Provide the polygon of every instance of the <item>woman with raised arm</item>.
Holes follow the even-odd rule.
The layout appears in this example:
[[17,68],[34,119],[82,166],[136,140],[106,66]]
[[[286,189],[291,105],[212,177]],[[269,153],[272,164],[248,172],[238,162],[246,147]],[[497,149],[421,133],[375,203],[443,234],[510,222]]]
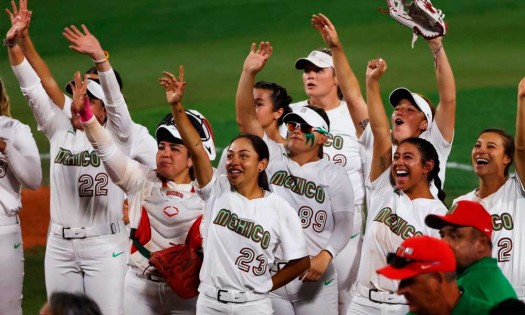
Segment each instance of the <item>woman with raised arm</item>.
[[[128,271],[126,275],[124,300],[125,314],[195,314],[197,298],[184,299],[178,296],[166,283],[166,278],[148,263],[151,253],[172,246],[169,244],[184,244],[190,228],[203,213],[204,201],[195,193],[193,165],[188,148],[182,141],[180,132],[174,122],[172,114],[168,114],[160,123],[156,131],[158,146],[156,155],[157,167],[153,170],[125,155],[110,136],[90,112],[90,105],[84,106],[84,92],[88,81],[81,82],[77,72],[73,89],[73,103],[75,110],[80,112],[86,134],[103,162],[112,181],[126,192],[129,200],[131,236],[133,243],[131,250]],[[215,150],[211,129],[205,118],[196,111],[188,110],[186,114],[197,130],[210,158],[215,158]]]
[[[435,74],[439,96],[439,102],[436,108],[424,97],[405,88],[397,88],[391,94],[389,100],[394,109],[391,119],[393,142],[393,152],[398,144],[405,139],[412,137],[419,137],[427,140],[432,143],[438,152],[441,163],[440,179],[444,184],[445,174],[445,166],[451,150],[454,132],[456,105],[456,92],[454,76],[443,45],[442,36],[431,39],[427,39],[429,47],[434,58]],[[361,94],[359,84],[349,64],[337,35],[335,28],[328,18],[320,14],[314,16],[312,20],[314,27],[319,30],[328,45],[334,52],[334,65],[343,96],[347,103],[359,140],[365,147],[366,155],[363,159],[365,165],[363,170],[366,177],[370,170],[370,164],[374,140],[372,131],[368,126],[369,112]]]
[[24,263],[21,230],[18,214],[21,207],[21,193],[22,185],[31,189],[35,189],[39,187],[42,177],[41,163],[38,149],[30,129],[30,127],[11,117],[9,99],[3,82],[0,78],[0,248],[3,253],[0,257],[0,264],[4,267],[0,275],[0,289],[2,293],[0,297],[0,310],[6,314],[22,314],[21,304],[22,300],[22,289],[24,273]]
[[[122,211],[124,196],[123,191],[109,180],[108,175],[99,158],[85,135],[78,114],[73,109],[71,118],[50,101],[36,73],[25,59],[17,41],[17,34],[29,24],[30,11],[20,10],[18,22],[7,32],[6,39],[12,69],[40,128],[49,139],[51,160],[50,169],[51,202],[50,206],[51,220],[46,246],[45,265],[46,290],[49,295],[55,291],[77,291],[84,292],[95,300],[105,314],[123,314],[124,277],[127,269],[128,253],[127,233],[122,220]],[[104,119],[111,110],[105,111],[111,105],[107,102],[105,108],[100,98],[104,98],[101,86],[88,82],[89,89],[94,86],[93,92],[98,99],[92,99],[91,109],[98,121],[106,127],[117,142],[121,143],[127,135],[118,131],[113,119]]]
[[[179,79],[166,71],[161,80],[177,126],[189,150],[195,171],[197,192],[206,202],[204,216],[204,260],[200,276],[201,282],[197,307],[197,314],[274,314],[268,292],[284,285],[298,276],[308,268],[309,264],[305,242],[299,220],[291,207],[278,195],[269,191],[269,186],[266,174],[269,158],[267,145],[259,137],[248,135],[240,135],[231,142],[227,150],[226,175],[221,175],[213,169],[198,134],[184,113],[181,102],[185,86],[182,65],[179,71]],[[271,275],[270,268],[274,261],[274,253],[279,248],[283,258],[289,260],[278,273]]]
[[[354,203],[352,184],[341,167],[323,159],[323,146],[327,140],[330,121],[322,108],[308,105],[295,110],[283,118],[288,130],[287,145],[278,144],[267,137],[263,128],[256,118],[253,95],[251,91],[256,73],[261,69],[271,54],[272,49],[268,42],[262,42],[258,48],[253,44],[250,52],[246,58],[238,87],[236,101],[237,120],[245,122],[241,127],[241,132],[263,137],[269,148],[271,157],[268,170],[273,190],[288,201],[300,218],[307,241],[311,264],[309,269],[299,278],[271,294],[273,304],[276,314],[311,314],[316,313],[337,314],[338,310],[337,299],[338,291],[336,275],[332,260],[345,246],[351,237],[353,224],[353,207],[347,207]],[[277,272],[285,261],[278,261],[273,268],[273,272]]]
[[430,183],[433,179],[439,188],[439,178],[440,162],[436,151],[432,144],[422,138],[409,138],[399,143],[394,154],[392,154],[392,140],[388,120],[380,97],[379,80],[387,69],[385,61],[378,59],[369,61],[367,69],[366,80],[367,97],[370,116],[370,126],[375,138],[370,173],[366,184],[370,186],[370,203],[359,270],[356,285],[356,292],[349,309],[349,314],[407,314],[408,308],[403,297],[396,294],[397,282],[377,275],[376,270],[387,263],[386,255],[390,252],[394,252],[403,241],[410,237],[420,235],[429,235],[438,236],[438,231],[428,228],[423,221],[427,214],[444,214],[448,211],[443,203],[444,193],[440,190],[440,199],[434,198],[430,190]]
[[[525,190],[524,186],[525,172],[525,77],[518,85],[518,98],[515,137],[500,129],[487,129],[482,131],[474,145],[471,155],[473,168],[479,180],[479,186],[474,190],[456,199],[454,203],[460,200],[473,200],[481,203],[492,216],[494,232],[492,238],[493,249],[492,254],[498,261],[499,266],[512,285],[520,300],[525,301],[525,265],[522,260],[525,255],[525,242],[523,238],[525,227]],[[516,174],[510,174],[510,168],[514,162]]]
[[[119,136],[124,141],[129,142],[129,156],[134,159],[153,168],[155,167],[155,160],[156,142],[145,127],[133,122],[128,114],[120,114],[123,110],[127,110],[127,105],[124,100],[115,89],[116,85],[113,74],[116,78],[120,91],[123,84],[118,72],[110,66],[108,70],[109,60],[105,63],[97,64],[86,71],[91,82],[88,92],[92,99],[113,102],[117,106],[107,106],[108,117],[114,121],[116,131],[120,132],[130,127],[131,131],[125,132]],[[63,92],[52,75],[48,67],[35,48],[29,34],[29,22],[26,27],[19,30],[17,42],[28,62],[37,74],[46,93],[52,102],[71,117],[71,98]],[[86,45],[81,42],[91,43],[89,48],[101,48],[96,38],[87,34],[79,34],[74,46],[76,51],[89,55]],[[14,0],[11,1],[12,11],[5,9],[13,25],[18,21],[19,10],[27,10],[27,0],[20,0],[18,9]],[[71,95],[71,90],[68,83],[65,89]],[[103,87],[102,93],[95,83]],[[80,40],[81,44],[77,45]]]

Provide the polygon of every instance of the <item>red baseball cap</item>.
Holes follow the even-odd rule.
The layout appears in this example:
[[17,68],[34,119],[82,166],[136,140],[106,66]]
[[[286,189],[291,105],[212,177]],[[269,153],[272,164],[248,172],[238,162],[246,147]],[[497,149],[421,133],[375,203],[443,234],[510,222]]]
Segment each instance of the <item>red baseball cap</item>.
[[428,236],[417,236],[405,240],[399,247],[396,253],[390,253],[387,257],[388,265],[376,271],[378,273],[390,279],[407,279],[422,273],[443,272],[452,272],[456,270],[456,260],[453,252],[449,245],[440,239]]
[[440,229],[448,225],[463,227],[472,227],[478,230],[491,239],[493,228],[492,221],[492,217],[480,203],[468,200],[462,200],[453,205],[447,214],[443,216],[430,214],[425,217],[425,224],[430,227],[436,229]]

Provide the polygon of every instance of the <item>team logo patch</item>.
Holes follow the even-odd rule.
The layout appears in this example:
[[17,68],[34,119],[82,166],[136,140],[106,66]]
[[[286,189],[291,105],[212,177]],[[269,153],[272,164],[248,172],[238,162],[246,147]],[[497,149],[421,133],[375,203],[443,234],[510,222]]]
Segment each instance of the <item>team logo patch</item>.
[[179,209],[176,207],[170,206],[166,206],[163,210],[163,211],[168,217],[172,217],[178,214],[179,213]]

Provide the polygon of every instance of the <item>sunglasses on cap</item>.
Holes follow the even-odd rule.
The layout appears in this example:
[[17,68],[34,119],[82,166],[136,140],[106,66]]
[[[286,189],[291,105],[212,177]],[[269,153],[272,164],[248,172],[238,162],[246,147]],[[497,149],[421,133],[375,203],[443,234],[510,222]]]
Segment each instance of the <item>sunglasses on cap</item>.
[[403,268],[404,267],[413,262],[420,262],[417,260],[415,260],[398,256],[394,253],[388,253],[387,256],[387,264],[388,264],[397,269]]
[[315,128],[311,126],[306,123],[291,122],[287,122],[286,124],[288,132],[292,132],[297,129],[300,129],[301,132],[306,134],[308,133],[312,133],[315,131],[320,132],[318,133],[326,134],[326,132],[319,128]]
[[[205,121],[198,116],[189,111],[185,111],[191,123],[198,133],[202,141],[207,141],[211,139],[211,135]],[[177,129],[177,126],[172,115],[168,113],[163,119],[158,126],[165,125],[174,125]]]

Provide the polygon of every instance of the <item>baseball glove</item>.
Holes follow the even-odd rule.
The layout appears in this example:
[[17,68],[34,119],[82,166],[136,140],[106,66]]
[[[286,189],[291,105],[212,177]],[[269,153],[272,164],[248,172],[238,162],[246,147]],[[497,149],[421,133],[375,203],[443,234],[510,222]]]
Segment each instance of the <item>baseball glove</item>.
[[173,291],[182,298],[189,299],[198,295],[198,287],[200,283],[199,278],[199,274],[202,263],[202,255],[196,250],[185,244],[176,244],[171,247],[158,251],[152,253],[149,260],[151,265],[155,267],[159,273],[165,277],[167,282]]
[[446,35],[447,26],[444,20],[445,16],[441,10],[435,8],[432,4],[430,0],[387,0],[390,15],[399,23],[412,29],[414,33],[412,44],[412,47],[418,35],[428,39]]
[[176,294],[185,299],[189,299],[198,295],[198,287],[200,283],[199,275],[203,260],[202,253],[202,238],[200,232],[200,224],[202,220],[202,215],[192,225],[188,233],[184,244],[170,244],[174,246],[159,251],[153,252],[149,260],[150,265],[154,266],[161,275],[165,277],[168,284]]

